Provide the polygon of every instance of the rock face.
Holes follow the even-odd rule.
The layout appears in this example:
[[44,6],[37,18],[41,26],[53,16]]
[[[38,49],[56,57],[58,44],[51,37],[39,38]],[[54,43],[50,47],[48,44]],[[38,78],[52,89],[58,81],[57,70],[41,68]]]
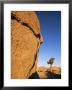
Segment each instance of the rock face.
[[42,41],[42,37],[40,33],[40,26],[39,21],[36,14],[34,13],[36,12],[30,11],[12,11],[11,14],[11,79],[25,79],[29,78],[32,74],[36,72],[37,62],[38,48],[39,50],[40,44],[43,40]]

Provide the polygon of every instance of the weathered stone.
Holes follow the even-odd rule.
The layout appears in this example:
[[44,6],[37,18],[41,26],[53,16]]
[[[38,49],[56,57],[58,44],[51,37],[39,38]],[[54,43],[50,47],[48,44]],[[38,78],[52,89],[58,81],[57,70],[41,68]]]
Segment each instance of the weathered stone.
[[[36,72],[37,64],[37,58],[38,50],[40,46],[40,44],[42,41],[42,37],[40,33],[40,25],[37,17],[35,13],[36,12],[28,11],[29,12],[23,11],[15,11],[14,13],[14,10],[11,14],[12,16],[12,14],[14,15],[12,19],[11,20],[11,78],[14,79],[25,79],[29,78],[32,74]],[[24,25],[20,24],[23,22],[27,24]],[[33,30],[37,36],[37,37],[34,35]],[[31,29],[32,27],[33,31]]]
[[52,71],[51,71],[50,67],[44,66],[37,66],[37,73],[40,79],[61,79],[61,68],[56,66],[54,66],[52,67]]

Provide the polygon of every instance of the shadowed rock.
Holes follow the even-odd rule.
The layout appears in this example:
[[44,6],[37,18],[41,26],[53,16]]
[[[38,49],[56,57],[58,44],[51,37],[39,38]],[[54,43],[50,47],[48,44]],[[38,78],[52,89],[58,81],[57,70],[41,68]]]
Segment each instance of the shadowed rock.
[[61,79],[61,75],[53,73],[49,71],[45,71],[47,72],[37,72],[39,73],[36,72],[32,74],[29,78],[30,79]]
[[41,66],[37,68],[37,72],[40,79],[61,79],[61,68],[59,67],[54,66],[56,67],[52,67],[52,72],[51,72],[49,67],[46,67],[42,66],[44,67]]
[[40,79],[40,78],[37,72],[33,73],[29,78],[30,79]]
[[50,72],[48,72],[48,79],[61,79],[61,75]]

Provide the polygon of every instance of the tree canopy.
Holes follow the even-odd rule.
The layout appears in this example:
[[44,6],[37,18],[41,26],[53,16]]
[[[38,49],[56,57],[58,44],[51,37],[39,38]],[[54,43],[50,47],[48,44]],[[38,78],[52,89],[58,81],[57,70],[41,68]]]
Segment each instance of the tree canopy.
[[56,58],[50,58],[49,61],[46,62],[49,64],[53,64],[54,63],[54,59]]

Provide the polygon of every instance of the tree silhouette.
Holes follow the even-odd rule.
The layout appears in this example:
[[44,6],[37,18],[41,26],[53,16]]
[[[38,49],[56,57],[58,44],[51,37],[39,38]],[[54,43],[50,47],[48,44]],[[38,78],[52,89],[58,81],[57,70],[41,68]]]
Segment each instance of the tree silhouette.
[[47,64],[50,64],[50,71],[53,71],[51,69],[54,62],[54,59],[56,58],[50,58],[47,62]]

